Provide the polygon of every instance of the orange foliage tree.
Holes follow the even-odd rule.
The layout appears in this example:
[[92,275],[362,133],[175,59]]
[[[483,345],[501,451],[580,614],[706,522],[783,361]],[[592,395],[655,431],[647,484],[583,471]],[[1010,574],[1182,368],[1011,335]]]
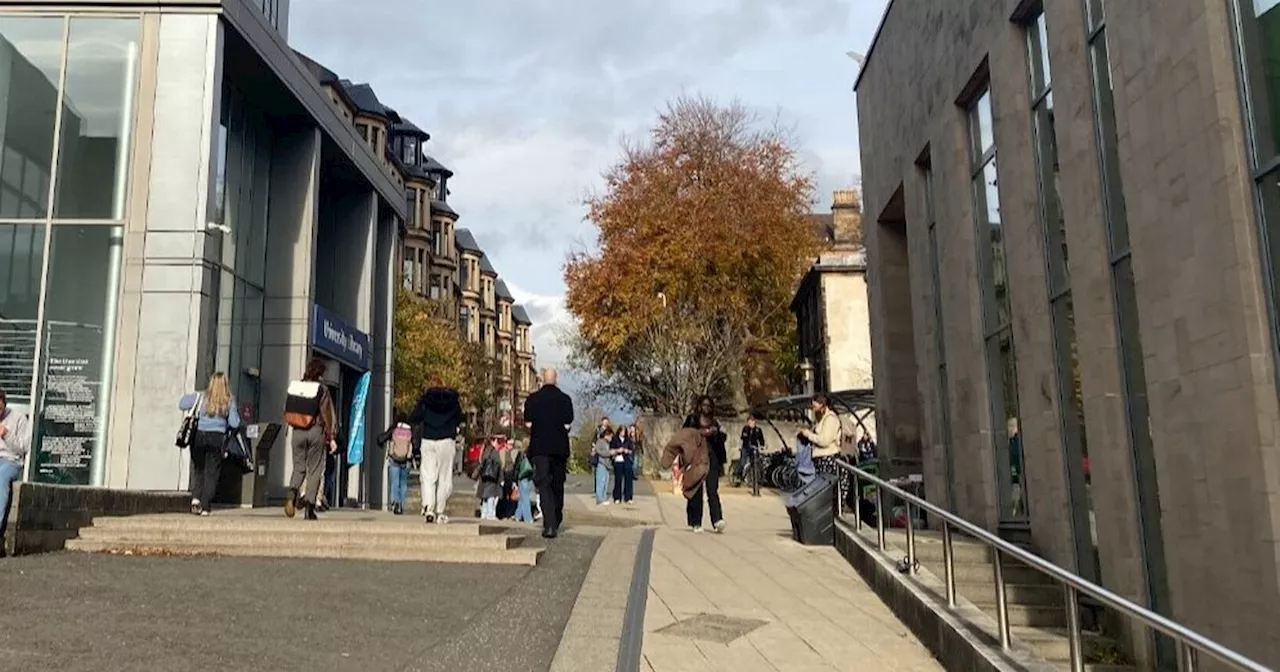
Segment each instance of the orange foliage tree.
[[587,198],[588,218],[598,229],[599,250],[571,255],[566,265],[567,307],[577,318],[578,332],[570,341],[577,362],[592,368],[618,393],[643,406],[684,404],[690,391],[673,389],[660,379],[677,375],[709,385],[700,391],[726,395],[740,411],[745,405],[744,360],[748,351],[786,352],[793,349],[794,324],[788,309],[795,280],[819,249],[819,241],[807,218],[813,202],[813,177],[801,169],[798,155],[783,128],[764,124],[737,102],[724,107],[707,98],[681,98],[666,107],[645,141],[624,145],[622,159],[607,172],[604,192]]

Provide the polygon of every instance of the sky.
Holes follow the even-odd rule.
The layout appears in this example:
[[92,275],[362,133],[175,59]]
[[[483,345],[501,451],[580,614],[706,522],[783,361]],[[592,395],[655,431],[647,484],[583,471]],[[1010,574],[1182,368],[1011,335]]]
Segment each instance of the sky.
[[450,205],[460,213],[459,227],[468,227],[535,324],[532,335],[540,365],[561,365],[565,357],[556,337],[572,319],[563,309],[563,263],[571,252],[595,247],[595,228],[584,220],[583,198],[602,189],[602,173],[620,158],[622,140],[642,138],[666,102],[682,95],[706,95],[724,103],[737,99],[767,120],[777,117],[793,130],[807,169],[817,177],[816,212],[829,211],[832,190],[853,186],[859,174],[855,99],[851,90],[859,66],[846,52],[866,53],[887,0],[469,0],[461,3],[438,0],[292,0],[290,44],[346,78],[371,84],[382,101],[432,135],[427,152],[452,170]]

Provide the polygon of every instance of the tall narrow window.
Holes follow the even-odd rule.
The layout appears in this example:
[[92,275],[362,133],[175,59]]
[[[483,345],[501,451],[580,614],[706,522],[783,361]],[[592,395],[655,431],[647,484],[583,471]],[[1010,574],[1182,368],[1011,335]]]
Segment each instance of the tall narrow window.
[[1097,553],[1094,538],[1092,505],[1088,488],[1087,451],[1079,370],[1065,226],[1058,187],[1059,171],[1047,26],[1044,12],[1041,6],[1026,25],[1033,125],[1032,129],[1046,270],[1046,279],[1055,363],[1056,394],[1068,488],[1068,496],[1078,572],[1090,580],[1097,580]]
[[968,110],[970,134],[973,193],[978,244],[979,278],[983,300],[984,336],[989,384],[989,396],[996,462],[1001,521],[1025,521],[1027,512],[1016,371],[1005,244],[1000,209],[991,95],[988,86]]
[[948,508],[954,511],[956,507],[955,491],[953,439],[949,405],[949,384],[945,340],[940,262],[941,258],[938,242],[934,196],[934,179],[929,157],[925,157],[919,165],[922,175],[928,236],[929,258],[933,299],[934,340],[937,355],[936,392],[938,398],[936,423],[943,452],[943,466]]
[[[1126,412],[1139,513],[1139,525],[1151,609],[1166,616],[1171,613],[1160,506],[1153,446],[1150,434],[1149,411],[1142,342],[1139,338],[1139,312],[1134,280],[1125,200],[1119,167],[1115,113],[1103,0],[1084,0],[1088,20],[1087,39],[1091,72],[1095,130],[1108,239],[1120,356],[1120,363],[1126,400]],[[1159,654],[1162,660],[1172,660],[1172,648],[1167,638],[1157,637]]]

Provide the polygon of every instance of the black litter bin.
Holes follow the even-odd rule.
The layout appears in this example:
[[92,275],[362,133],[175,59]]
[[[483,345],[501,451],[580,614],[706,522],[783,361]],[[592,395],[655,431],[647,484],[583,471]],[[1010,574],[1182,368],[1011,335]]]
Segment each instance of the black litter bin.
[[818,474],[812,481],[788,496],[786,504],[792,527],[793,537],[797,542],[807,545],[834,545],[834,523],[835,515],[836,479],[828,474]]

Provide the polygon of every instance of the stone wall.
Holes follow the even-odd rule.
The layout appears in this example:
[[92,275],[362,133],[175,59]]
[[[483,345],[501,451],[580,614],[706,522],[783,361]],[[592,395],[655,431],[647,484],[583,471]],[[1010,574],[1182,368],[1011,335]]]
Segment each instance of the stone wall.
[[17,483],[11,500],[3,543],[5,555],[24,555],[62,550],[66,540],[77,537],[81,528],[90,526],[94,517],[189,511],[190,495],[183,492],[136,491],[31,483]]

